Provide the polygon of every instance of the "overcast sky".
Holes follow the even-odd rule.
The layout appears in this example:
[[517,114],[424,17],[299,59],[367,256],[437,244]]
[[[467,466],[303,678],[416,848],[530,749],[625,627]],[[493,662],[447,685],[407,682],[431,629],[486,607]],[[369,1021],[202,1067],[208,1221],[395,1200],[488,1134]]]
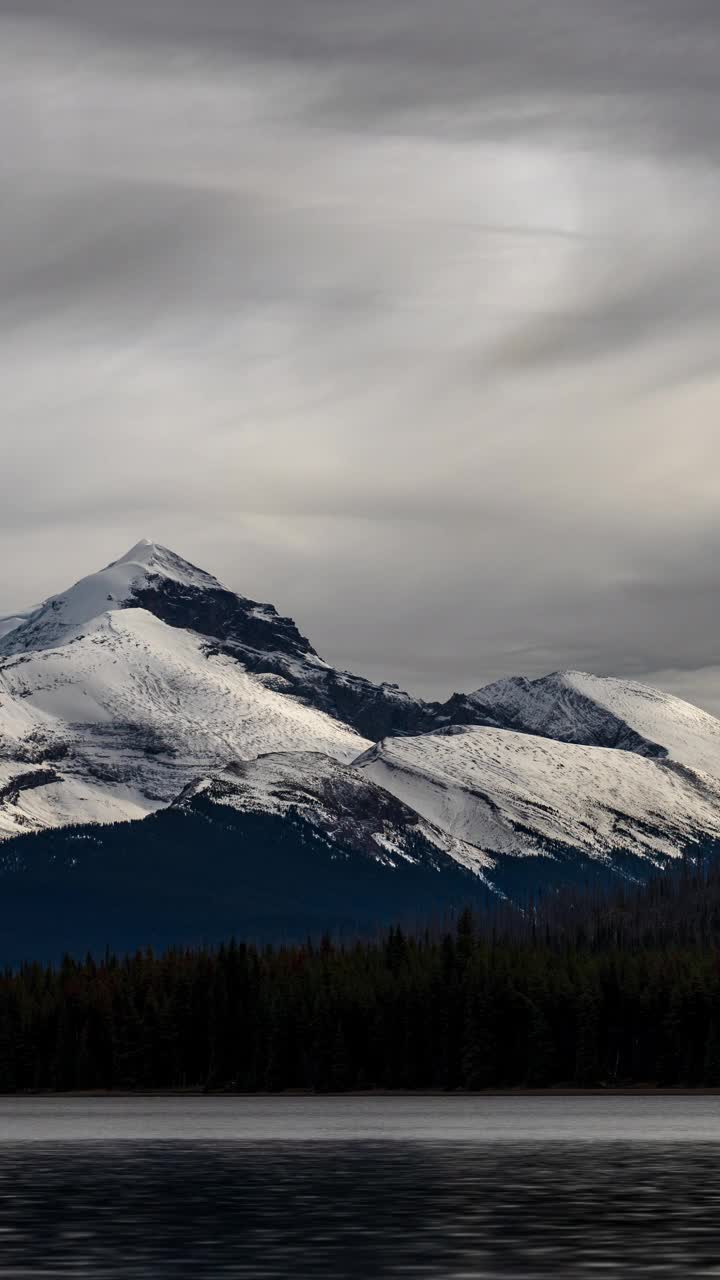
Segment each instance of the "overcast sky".
[[167,544],[243,592],[293,614],[322,654],[336,663],[434,697],[513,673],[540,674],[563,666],[652,679],[720,713],[720,92],[720,5],[714,0],[210,0],[0,0],[0,547],[0,613],[32,602],[119,555],[144,535]]

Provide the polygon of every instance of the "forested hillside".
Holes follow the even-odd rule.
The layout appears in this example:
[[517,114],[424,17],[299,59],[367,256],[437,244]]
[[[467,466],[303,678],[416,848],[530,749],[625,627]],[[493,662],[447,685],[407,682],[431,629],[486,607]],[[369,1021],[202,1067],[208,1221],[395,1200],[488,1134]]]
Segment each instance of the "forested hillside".
[[711,863],[702,869],[689,865],[646,886],[581,904],[555,896],[551,907],[524,914],[465,911],[451,930],[412,936],[395,927],[378,941],[259,948],[231,941],[217,949],[68,961],[58,968],[29,965],[0,979],[0,1089],[223,1089],[238,1090],[457,1089],[560,1085],[720,1085],[720,870]]

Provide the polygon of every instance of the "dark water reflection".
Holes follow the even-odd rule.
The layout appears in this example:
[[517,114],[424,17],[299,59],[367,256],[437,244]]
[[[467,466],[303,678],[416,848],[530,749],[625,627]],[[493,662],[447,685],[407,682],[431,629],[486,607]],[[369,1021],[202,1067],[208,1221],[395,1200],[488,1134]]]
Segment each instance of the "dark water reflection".
[[389,1142],[285,1143],[171,1143],[11,1143],[0,1146],[0,1276],[5,1277],[246,1277],[439,1277],[465,1280],[495,1277],[675,1277],[720,1276],[720,1146],[712,1144],[617,1143],[493,1143],[485,1145]]

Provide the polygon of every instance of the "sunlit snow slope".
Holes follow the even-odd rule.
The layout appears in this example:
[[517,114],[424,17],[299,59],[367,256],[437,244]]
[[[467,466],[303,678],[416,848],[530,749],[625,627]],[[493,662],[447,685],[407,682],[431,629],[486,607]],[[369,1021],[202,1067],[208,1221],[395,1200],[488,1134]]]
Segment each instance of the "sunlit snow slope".
[[673,762],[648,758],[621,750],[560,743],[522,733],[479,727],[463,727],[410,738],[385,739],[360,758],[357,767],[437,826],[460,839],[497,854],[522,855],[536,853],[557,845],[602,859],[621,852],[647,856],[676,854],[691,841],[720,836],[720,781]]
[[488,723],[565,742],[620,748],[650,757],[669,758],[694,769],[720,776],[720,720],[675,696],[636,682],[570,671],[555,673],[533,681],[520,677],[503,680],[478,690],[464,700],[473,706],[476,717],[483,716]]
[[[171,626],[143,608],[132,606],[132,594],[151,581],[168,591],[217,586],[214,580],[154,544],[141,544],[122,560],[49,601],[0,641],[0,836],[67,822],[107,821],[139,817],[173,800],[188,782],[200,774],[221,769],[230,761],[269,751],[315,750],[347,762],[368,744],[359,734],[330,716],[278,691],[259,673],[251,674],[235,659],[211,649],[205,637],[178,626]],[[274,635],[283,621],[270,609],[267,630]]]

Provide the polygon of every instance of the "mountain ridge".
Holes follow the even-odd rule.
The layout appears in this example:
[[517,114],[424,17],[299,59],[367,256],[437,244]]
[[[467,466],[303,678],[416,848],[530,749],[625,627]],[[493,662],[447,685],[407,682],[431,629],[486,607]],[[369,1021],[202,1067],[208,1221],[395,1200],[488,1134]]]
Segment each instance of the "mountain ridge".
[[559,845],[599,859],[610,859],[617,850],[653,859],[671,857],[707,838],[720,839],[720,777],[699,773],[679,762],[611,748],[570,743],[483,726],[459,726],[418,737],[390,738],[372,746],[354,765],[446,832],[481,848],[487,853],[526,857]]
[[[0,636],[0,834],[6,889],[13,876],[15,837],[39,831],[67,869],[68,837],[50,834],[85,824],[90,842],[113,849],[120,875],[122,841],[168,853],[170,834],[194,832],[208,858],[221,857],[226,872],[234,841],[244,859],[257,841],[256,862],[239,869],[248,892],[260,875],[265,846],[274,848],[287,876],[290,858],[297,855],[317,889],[319,866],[347,865],[345,887],[369,902],[381,883],[405,884],[413,902],[426,901],[432,883],[445,906],[472,883],[490,893],[526,892],[529,884],[577,882],[579,876],[643,874],[683,852],[720,843],[720,721],[666,693],[633,682],[569,671],[532,679],[515,676],[439,703],[426,703],[396,688],[336,670],[321,658],[290,617],[229,590],[218,579],[160,544],[143,540],[117,560],[15,618],[18,624]],[[108,890],[97,869],[83,862],[99,893]],[[310,898],[296,886],[295,897],[312,914]],[[99,824],[125,824],[105,837]],[[194,874],[185,844],[185,875]]]

